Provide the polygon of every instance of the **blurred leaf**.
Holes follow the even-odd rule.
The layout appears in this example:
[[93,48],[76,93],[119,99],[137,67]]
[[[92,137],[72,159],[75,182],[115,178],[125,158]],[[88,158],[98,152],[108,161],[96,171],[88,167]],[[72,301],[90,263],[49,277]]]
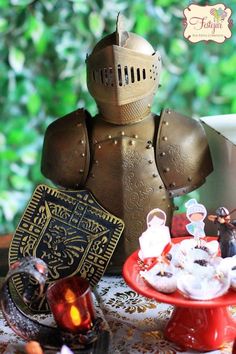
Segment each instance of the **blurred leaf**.
[[231,106],[231,112],[236,112],[236,98],[234,98]]
[[15,47],[11,47],[9,51],[9,62],[11,66],[14,70],[16,73],[20,73],[22,71],[24,64],[25,60],[25,56],[23,52]]
[[8,21],[6,19],[2,18],[0,18],[0,32],[3,32],[7,30],[8,26]]
[[87,0],[69,0],[73,2],[73,8],[75,12],[82,13],[87,13],[89,9],[89,6]]
[[199,79],[199,83],[196,91],[198,96],[203,97],[208,97],[211,92],[212,88],[211,82],[205,77],[204,79],[200,80]]
[[150,18],[144,14],[143,15],[143,16],[138,17],[138,19],[136,25],[135,31],[141,35],[145,34],[148,30],[150,27]]
[[34,116],[39,112],[41,105],[41,100],[39,95],[35,92],[34,92],[28,96],[28,100],[27,105],[28,110],[31,115]]
[[0,151],[1,151],[5,148],[6,142],[6,138],[3,133],[0,132]]
[[37,42],[42,35],[42,34],[44,30],[44,23],[40,20],[39,20],[34,16],[31,15],[27,17],[27,21],[25,24],[26,28],[25,35],[27,37],[32,38],[33,41]]
[[174,38],[171,42],[170,50],[170,54],[174,56],[180,56],[185,55],[186,52],[188,48],[186,42],[182,39],[176,39]]
[[8,162],[17,160],[18,159],[18,155],[17,152],[11,149],[5,149],[4,151],[0,152],[0,159],[2,159],[8,161]]
[[25,141],[25,136],[23,130],[18,130],[14,129],[13,131],[12,129],[8,135],[8,143],[10,144],[19,145],[24,143]]
[[186,93],[193,91],[194,91],[196,85],[197,86],[198,86],[199,78],[197,74],[196,76],[196,72],[193,72],[189,71],[183,75],[182,79],[179,84],[179,89],[183,94]]
[[37,152],[36,152],[34,148],[34,150],[30,149],[24,149],[26,150],[22,151],[21,158],[22,162],[27,165],[33,165],[37,160]]
[[235,75],[236,61],[236,54],[235,54],[231,56],[231,57],[221,61],[219,66],[222,73],[222,74],[231,76],[234,75]]
[[0,0],[0,8],[5,8],[9,6],[9,0]]
[[104,27],[104,21],[100,14],[96,12],[91,12],[89,15],[89,25],[90,29],[92,32],[96,37],[100,37],[103,31]]
[[17,192],[13,190],[9,191],[0,191],[0,208],[2,208],[4,216],[5,217],[7,221],[12,221],[15,216],[16,213],[20,206],[21,208],[23,203],[24,205],[29,197],[29,193],[25,193]]
[[16,175],[14,175],[10,176],[10,181],[13,189],[18,190],[23,190],[31,187],[31,183],[28,179],[27,177],[21,176],[18,174]]
[[30,4],[35,1],[33,0],[10,0],[11,4],[17,6],[25,6]]
[[32,15],[27,18],[25,34],[26,38],[31,38],[34,44],[36,49],[39,54],[43,54],[44,53],[51,38],[51,33],[49,29],[47,28],[42,20],[37,18],[35,18],[37,17]]
[[221,92],[222,96],[226,97],[227,98],[235,98],[236,86],[236,82],[230,82],[226,84],[222,87]]
[[163,7],[167,7],[177,2],[178,1],[172,0],[156,0],[155,2],[157,6]]

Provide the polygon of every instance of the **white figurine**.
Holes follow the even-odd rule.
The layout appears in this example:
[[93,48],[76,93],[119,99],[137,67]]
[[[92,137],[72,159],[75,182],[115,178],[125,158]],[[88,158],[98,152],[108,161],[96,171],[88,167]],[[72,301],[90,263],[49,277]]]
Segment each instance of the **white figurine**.
[[187,207],[186,215],[190,222],[190,223],[186,225],[186,228],[189,233],[194,236],[195,239],[198,240],[201,238],[205,237],[205,232],[204,230],[205,224],[203,221],[207,215],[207,211],[204,205],[203,204],[199,204],[195,199],[191,199],[186,203],[185,204],[186,209]]
[[165,212],[158,208],[157,208],[150,211],[147,216],[147,228],[142,234],[139,238],[140,249],[139,254],[139,258],[142,260],[153,257],[159,257],[162,253],[166,246],[171,242],[171,238],[169,230],[169,227],[165,225],[166,221],[166,216]]

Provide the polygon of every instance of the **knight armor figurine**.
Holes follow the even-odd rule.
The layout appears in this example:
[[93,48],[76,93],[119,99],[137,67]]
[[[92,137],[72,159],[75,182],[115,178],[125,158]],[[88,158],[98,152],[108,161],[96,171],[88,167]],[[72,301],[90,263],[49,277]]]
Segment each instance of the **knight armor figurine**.
[[111,213],[124,220],[125,228],[110,263],[108,271],[114,273],[120,272],[126,258],[139,247],[139,238],[146,228],[146,217],[150,210],[158,207],[167,214],[167,225],[170,225],[174,207],[172,199],[196,189],[204,182],[206,177],[212,170],[212,162],[204,129],[198,121],[179,114],[170,109],[165,109],[158,115],[151,113],[151,105],[159,83],[161,68],[161,57],[145,39],[136,34],[125,31],[122,17],[118,15],[116,31],[99,41],[86,61],[88,90],[97,103],[98,113],[94,118],[84,109],[79,109],[53,122],[47,129],[45,136],[42,157],[42,173],[58,185],[68,189],[89,189],[101,205]]

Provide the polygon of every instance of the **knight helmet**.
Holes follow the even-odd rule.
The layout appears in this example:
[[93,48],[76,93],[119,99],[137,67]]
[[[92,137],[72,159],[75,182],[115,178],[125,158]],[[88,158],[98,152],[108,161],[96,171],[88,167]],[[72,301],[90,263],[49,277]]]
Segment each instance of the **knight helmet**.
[[155,92],[158,87],[161,68],[161,57],[159,53],[155,51],[148,41],[136,34],[128,32],[124,29],[124,21],[122,16],[118,14],[116,30],[115,32],[105,37],[97,43],[92,52],[86,59],[87,69],[87,83],[89,92],[94,98],[97,104],[99,112],[106,121],[119,125],[133,123],[142,120],[150,114],[151,106]]

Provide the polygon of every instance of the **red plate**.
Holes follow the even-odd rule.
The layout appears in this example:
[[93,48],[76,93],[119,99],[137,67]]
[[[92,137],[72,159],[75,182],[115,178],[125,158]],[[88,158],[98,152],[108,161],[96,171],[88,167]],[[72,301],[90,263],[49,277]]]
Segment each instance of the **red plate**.
[[[123,268],[123,275],[125,280],[130,287],[138,293],[146,297],[155,299],[157,301],[171,304],[175,306],[172,317],[169,321],[165,330],[165,336],[170,340],[177,343],[185,348],[190,348],[202,351],[213,350],[222,346],[225,342],[233,340],[236,336],[236,322],[231,317],[228,311],[227,306],[236,304],[236,292],[230,290],[224,295],[212,300],[198,301],[185,298],[182,294],[177,291],[172,294],[164,294],[157,291],[145,282],[145,281],[140,275],[140,268],[138,264],[138,249],[126,261]],[[177,243],[187,238],[185,237],[173,238],[172,243]],[[207,241],[218,239],[215,237],[207,237]]]

